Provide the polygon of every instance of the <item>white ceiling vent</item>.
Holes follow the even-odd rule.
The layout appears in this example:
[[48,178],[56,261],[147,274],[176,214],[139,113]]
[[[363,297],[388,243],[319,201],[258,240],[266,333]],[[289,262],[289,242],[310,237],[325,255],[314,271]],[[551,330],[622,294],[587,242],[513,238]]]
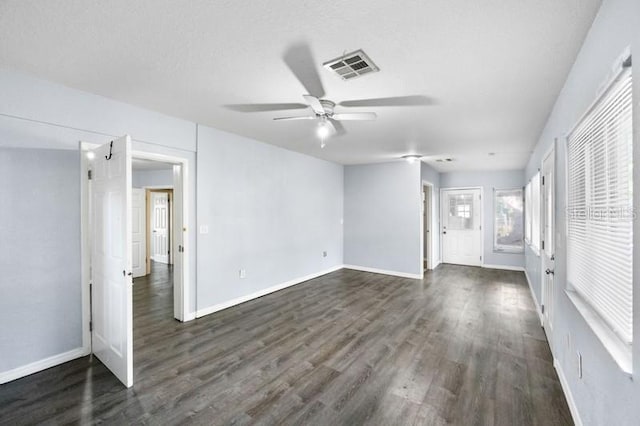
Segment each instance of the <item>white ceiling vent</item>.
[[342,80],[350,80],[366,74],[379,71],[379,69],[362,50],[357,50],[357,51],[347,54],[333,60],[324,63],[323,66],[329,70],[337,74]]

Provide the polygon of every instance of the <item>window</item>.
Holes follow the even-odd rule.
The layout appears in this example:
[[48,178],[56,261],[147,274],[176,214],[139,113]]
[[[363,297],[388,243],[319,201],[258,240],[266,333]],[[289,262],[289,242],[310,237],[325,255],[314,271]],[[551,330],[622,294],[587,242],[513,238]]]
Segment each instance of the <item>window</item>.
[[540,172],[537,172],[533,177],[530,183],[531,185],[531,221],[530,246],[536,254],[539,254],[540,246],[540,234],[541,229],[540,212],[541,212],[540,199],[541,192],[540,187]]
[[568,169],[567,266],[567,280],[570,287],[591,310],[596,313],[624,344],[632,343],[632,297],[633,241],[632,136],[632,75],[629,67],[624,69],[569,135],[567,142]]
[[524,248],[523,237],[523,193],[522,189],[512,189],[508,190],[494,190],[494,251],[505,252],[522,252]]
[[449,196],[449,217],[448,221],[450,229],[459,230],[472,229],[473,225],[472,215],[473,216],[473,193],[464,194],[453,194]]

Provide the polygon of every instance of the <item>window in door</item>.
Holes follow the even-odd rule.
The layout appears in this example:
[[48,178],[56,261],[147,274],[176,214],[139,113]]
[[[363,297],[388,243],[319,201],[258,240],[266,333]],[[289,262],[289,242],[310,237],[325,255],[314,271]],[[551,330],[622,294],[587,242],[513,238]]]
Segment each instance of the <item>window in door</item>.
[[449,222],[448,220],[449,229],[454,230],[458,230],[473,229],[473,194],[469,193],[470,194],[452,194],[449,198]]
[[522,252],[524,248],[523,221],[523,190],[519,188],[517,189],[495,190],[494,193],[494,251],[501,252],[514,252],[518,253]]

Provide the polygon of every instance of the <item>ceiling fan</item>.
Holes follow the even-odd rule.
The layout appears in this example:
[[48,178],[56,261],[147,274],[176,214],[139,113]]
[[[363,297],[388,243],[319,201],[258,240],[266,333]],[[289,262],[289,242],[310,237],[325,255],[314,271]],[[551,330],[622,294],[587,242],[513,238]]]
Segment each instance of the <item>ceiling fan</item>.
[[324,98],[325,91],[308,44],[297,44],[288,49],[283,58],[285,63],[293,74],[299,81],[308,93],[303,96],[305,103],[275,103],[226,105],[227,108],[237,111],[246,113],[306,109],[310,107],[313,114],[301,116],[286,116],[273,118],[277,121],[304,120],[318,120],[317,134],[323,140],[330,135],[340,135],[347,133],[341,123],[343,121],[367,121],[376,120],[377,116],[376,112],[335,112],[335,107],[378,107],[421,106],[432,105],[434,100],[422,95],[375,98],[334,102]]

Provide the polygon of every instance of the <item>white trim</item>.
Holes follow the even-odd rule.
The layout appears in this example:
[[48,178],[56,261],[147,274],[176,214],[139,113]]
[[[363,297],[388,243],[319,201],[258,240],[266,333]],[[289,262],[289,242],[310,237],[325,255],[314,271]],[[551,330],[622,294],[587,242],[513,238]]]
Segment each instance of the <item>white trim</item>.
[[632,350],[631,346],[625,344],[611,328],[576,291],[564,290],[567,296],[589,327],[600,341],[604,347],[611,356],[623,373],[627,374],[631,378],[633,373]]
[[91,352],[88,347],[81,347],[37,361],[0,373],[0,385],[32,374],[55,366],[87,355]]
[[505,270],[512,271],[519,271],[524,272],[526,268],[519,266],[502,265],[492,264],[484,264],[481,266],[482,268],[491,269]]
[[351,265],[343,265],[344,269],[348,269],[379,274],[395,276],[406,278],[417,279],[421,279],[424,277],[420,274],[415,274],[403,272],[396,271],[386,270],[361,266]]
[[310,280],[330,273],[338,270],[343,269],[343,265],[338,265],[329,269],[298,278],[260,290],[256,292],[243,296],[205,308],[197,310],[194,316],[195,317],[199,318],[231,307],[266,295]]
[[553,365],[557,372],[561,386],[566,398],[573,420],[576,426],[583,426],[583,423],[580,417],[578,409],[565,376],[560,364],[554,356]]
[[532,299],[533,299],[537,315],[538,315],[540,322],[541,326],[545,325],[544,324],[544,318],[542,312],[541,307],[536,297],[531,284],[531,281],[527,272],[526,267],[524,270],[525,275],[531,295]]

